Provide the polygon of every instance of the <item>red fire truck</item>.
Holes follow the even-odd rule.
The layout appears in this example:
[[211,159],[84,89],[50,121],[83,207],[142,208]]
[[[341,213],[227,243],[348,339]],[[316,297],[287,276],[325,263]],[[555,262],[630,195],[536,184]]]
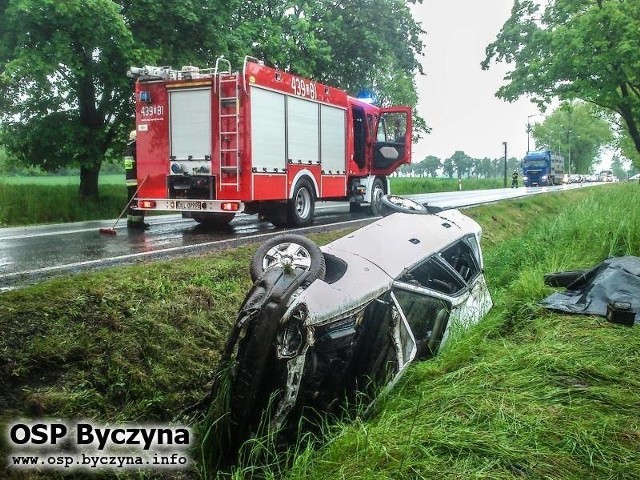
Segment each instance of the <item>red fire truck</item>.
[[381,108],[347,95],[344,91],[272,68],[253,58],[246,57],[241,72],[233,72],[229,61],[220,57],[213,68],[205,69],[189,66],[176,69],[148,66],[130,69],[128,75],[135,79],[137,145],[136,158],[139,190],[134,201],[139,209],[147,211],[176,211],[201,223],[226,224],[238,213],[259,214],[277,226],[305,226],[312,223],[316,200],[349,200],[353,210],[368,209],[377,214],[379,198],[389,190],[387,176],[402,164],[411,162],[411,111],[409,107]]

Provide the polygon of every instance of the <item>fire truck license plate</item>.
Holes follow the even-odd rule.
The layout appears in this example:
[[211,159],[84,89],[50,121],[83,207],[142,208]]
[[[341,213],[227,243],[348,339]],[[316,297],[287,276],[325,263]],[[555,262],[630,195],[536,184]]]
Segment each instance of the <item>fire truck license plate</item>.
[[187,201],[188,202],[181,201],[177,201],[176,204],[176,208],[178,209],[197,210],[201,210],[201,203],[199,202]]

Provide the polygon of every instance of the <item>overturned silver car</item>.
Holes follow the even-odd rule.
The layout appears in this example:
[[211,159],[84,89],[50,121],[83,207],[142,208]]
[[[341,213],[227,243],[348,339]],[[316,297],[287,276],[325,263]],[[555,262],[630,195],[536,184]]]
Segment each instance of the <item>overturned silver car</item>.
[[222,359],[228,382],[217,382],[214,390],[221,390],[221,383],[227,385],[225,449],[227,455],[260,431],[289,432],[297,428],[301,419],[320,413],[338,414],[347,405],[370,404],[383,389],[391,388],[413,360],[427,359],[438,352],[455,326],[464,327],[478,322],[491,308],[492,303],[483,274],[483,262],[480,244],[481,227],[456,209],[430,214],[424,207],[396,198],[392,210],[398,211],[327,245],[320,248],[305,237],[290,235],[275,237],[261,246],[252,259],[251,272],[254,283],[241,308]]

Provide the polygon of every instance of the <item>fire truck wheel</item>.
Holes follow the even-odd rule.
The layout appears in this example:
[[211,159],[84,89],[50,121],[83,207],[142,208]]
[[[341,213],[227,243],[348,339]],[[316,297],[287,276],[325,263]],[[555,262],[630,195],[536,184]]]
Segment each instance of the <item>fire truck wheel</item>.
[[427,207],[412,200],[400,196],[392,195],[384,195],[380,201],[380,213],[383,217],[397,212],[415,214],[429,214]]
[[193,213],[192,216],[193,219],[200,224],[208,226],[215,226],[220,227],[228,225],[234,217],[236,215],[232,213]]
[[290,226],[297,227],[303,227],[312,224],[315,207],[315,195],[313,187],[307,179],[301,179],[297,183],[292,197],[288,204],[288,222]]
[[376,178],[373,183],[372,188],[372,197],[370,207],[371,213],[376,216],[382,215],[381,206],[381,198],[385,195],[384,186],[382,180],[378,178]]
[[312,241],[302,235],[286,234],[269,239],[258,248],[252,258],[250,266],[250,275],[253,283],[268,269],[274,267],[285,267],[300,268],[310,271],[309,282],[318,279],[324,279],[326,268],[325,259],[319,247]]

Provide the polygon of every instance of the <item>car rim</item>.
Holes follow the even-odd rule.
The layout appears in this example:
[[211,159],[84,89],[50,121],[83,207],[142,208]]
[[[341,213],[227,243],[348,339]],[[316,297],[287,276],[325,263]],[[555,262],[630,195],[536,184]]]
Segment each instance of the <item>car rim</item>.
[[305,188],[300,188],[297,193],[295,199],[295,209],[296,213],[299,218],[304,219],[308,217],[310,213],[311,207],[311,196],[309,191]]
[[287,242],[279,244],[267,251],[263,259],[263,271],[275,266],[285,267],[288,266],[295,268],[301,268],[304,270],[309,270],[311,266],[311,256],[309,251],[301,245]]

